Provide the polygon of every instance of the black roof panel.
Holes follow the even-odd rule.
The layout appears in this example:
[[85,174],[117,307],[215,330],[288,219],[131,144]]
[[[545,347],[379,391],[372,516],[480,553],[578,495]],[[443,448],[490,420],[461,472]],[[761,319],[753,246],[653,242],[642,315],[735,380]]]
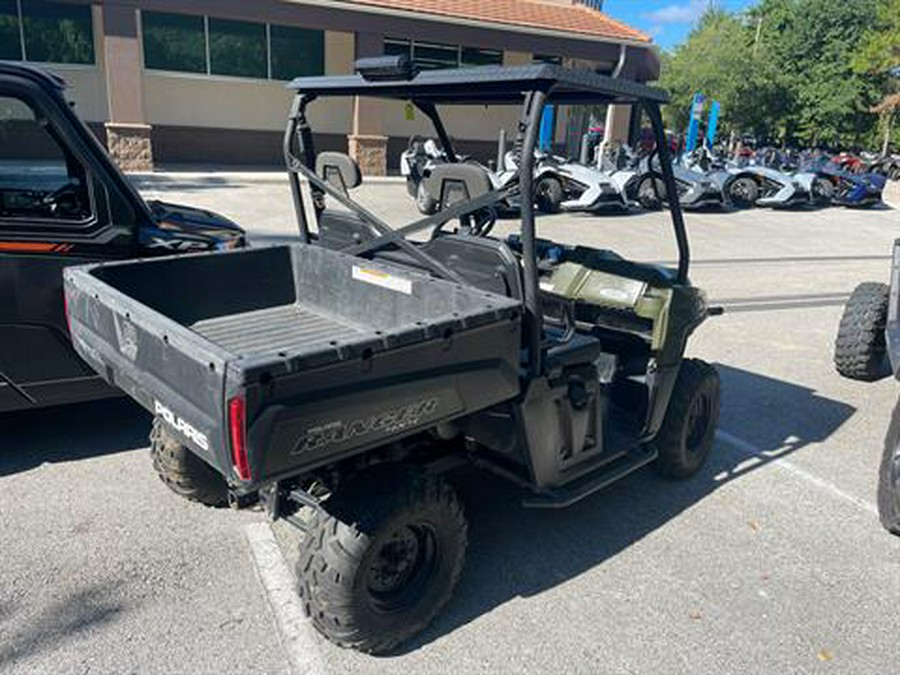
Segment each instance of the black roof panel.
[[335,76],[301,77],[293,80],[286,86],[300,94],[322,96],[343,96],[358,95],[405,100],[414,100],[439,104],[509,104],[521,102],[526,91],[540,90],[546,92],[550,102],[567,103],[631,102],[645,100],[666,103],[669,99],[667,92],[632,81],[614,78],[587,70],[576,70],[552,64],[534,64],[514,67],[492,66],[422,71],[409,80],[366,80],[359,74]]
[[38,81],[45,85],[55,89],[62,90],[67,88],[66,82],[59,76],[45,69],[29,64],[18,62],[0,60],[0,74],[7,75],[14,75]]

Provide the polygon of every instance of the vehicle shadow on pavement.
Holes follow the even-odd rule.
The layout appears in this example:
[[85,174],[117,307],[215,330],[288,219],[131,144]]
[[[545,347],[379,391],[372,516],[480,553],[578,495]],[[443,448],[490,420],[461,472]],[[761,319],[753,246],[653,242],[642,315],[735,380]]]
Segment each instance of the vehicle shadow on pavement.
[[152,416],[129,399],[118,398],[87,403],[7,413],[0,417],[6,440],[0,446],[0,477],[33,469],[45,463],[66,462],[147,447]]
[[[0,646],[0,672],[7,666],[23,660],[36,653],[73,639],[86,632],[97,630],[99,626],[110,622],[125,609],[119,601],[112,599],[118,589],[103,585],[80,590],[56,602],[24,620],[19,627],[4,632],[3,642]],[[18,614],[17,610],[28,611],[20,607],[12,607],[8,615]],[[0,612],[0,619],[4,618]]]
[[718,441],[702,471],[690,480],[680,482],[661,479],[647,468],[569,508],[557,511],[523,509],[519,504],[521,493],[512,485],[484,472],[466,471],[454,480],[465,505],[469,524],[468,560],[454,600],[425,633],[401,649],[401,653],[411,652],[515,598],[535,596],[600,565],[659,528],[724,485],[808,445],[829,438],[855,411],[854,407],[821,396],[809,388],[716,363],[722,381],[723,401],[720,429],[744,441],[738,445]]

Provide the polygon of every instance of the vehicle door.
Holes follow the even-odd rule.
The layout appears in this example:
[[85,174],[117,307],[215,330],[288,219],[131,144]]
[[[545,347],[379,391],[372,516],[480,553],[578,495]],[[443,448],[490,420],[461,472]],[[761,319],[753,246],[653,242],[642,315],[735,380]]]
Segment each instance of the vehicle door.
[[129,255],[134,249],[135,216],[114,226],[110,206],[121,210],[121,201],[107,185],[103,166],[96,161],[98,150],[84,125],[72,114],[60,92],[50,92],[36,82],[14,77],[0,79],[0,411],[88,399],[112,392],[77,356],[69,341],[63,304],[62,270],[65,266]]

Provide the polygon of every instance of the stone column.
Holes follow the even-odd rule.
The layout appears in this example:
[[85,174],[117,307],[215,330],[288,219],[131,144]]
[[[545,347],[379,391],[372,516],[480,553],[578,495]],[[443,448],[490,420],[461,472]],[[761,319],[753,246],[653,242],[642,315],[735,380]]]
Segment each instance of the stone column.
[[[382,122],[383,110],[382,102],[376,99],[356,97],[354,101],[352,133],[348,137],[348,154],[357,161],[364,176],[382,176],[387,174],[387,145],[388,137],[384,135]],[[383,54],[383,36],[379,34],[357,32],[355,42],[355,50],[356,58],[371,56],[379,56]]]
[[102,8],[103,26],[102,33],[109,121],[105,123],[107,138],[107,149],[114,160],[124,171],[151,171],[154,167],[150,126],[146,122],[143,105],[143,84],[139,45],[136,6],[130,2],[119,4],[103,3]]

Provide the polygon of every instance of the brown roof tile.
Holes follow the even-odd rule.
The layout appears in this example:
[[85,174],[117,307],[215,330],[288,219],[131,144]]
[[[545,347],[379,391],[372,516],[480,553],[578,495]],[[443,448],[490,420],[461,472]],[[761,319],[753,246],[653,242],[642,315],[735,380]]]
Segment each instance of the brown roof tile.
[[582,5],[570,5],[543,3],[532,0],[349,0],[356,4],[367,5],[426,14],[447,16],[471,20],[590,35],[604,38],[650,42],[649,36],[609,17],[605,14]]

